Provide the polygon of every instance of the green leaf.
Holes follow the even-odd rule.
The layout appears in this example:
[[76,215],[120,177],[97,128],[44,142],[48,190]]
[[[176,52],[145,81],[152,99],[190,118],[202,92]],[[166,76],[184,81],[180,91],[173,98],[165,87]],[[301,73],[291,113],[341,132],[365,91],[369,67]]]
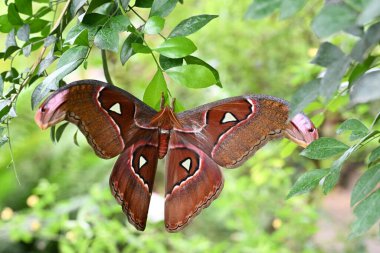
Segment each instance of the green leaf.
[[17,46],[15,35],[15,31],[13,28],[8,34],[6,38],[5,45],[5,49],[8,50],[8,48],[13,46]]
[[368,161],[369,164],[371,164],[378,161],[380,158],[380,146],[379,146],[373,150],[372,151],[370,154]]
[[331,191],[337,183],[339,180],[341,169],[341,167],[337,166],[333,166],[329,171],[329,172],[326,176],[323,182],[322,188],[325,195]]
[[[88,45],[88,41],[92,40],[94,39],[97,32],[97,28],[95,25],[95,27],[83,24],[78,24],[71,28],[67,35],[65,39],[65,42],[72,44],[83,45]],[[87,38],[86,39],[85,34],[87,34]],[[83,41],[81,42],[78,41]]]
[[11,24],[16,26],[20,26],[23,25],[23,21],[20,16],[16,6],[14,3],[10,3],[8,6],[8,19]]
[[281,19],[285,19],[291,17],[301,9],[302,9],[305,4],[306,4],[307,0],[283,0],[280,7],[280,17]]
[[208,68],[213,74],[216,80],[216,85],[220,87],[222,87],[222,85],[220,79],[219,72],[213,67],[206,62],[204,61],[199,58],[189,55],[184,58],[187,64],[190,65],[192,64],[201,65]]
[[172,31],[169,35],[169,37],[181,37],[189,35],[199,30],[203,27],[213,19],[219,16],[215,15],[199,15],[197,16],[193,16],[180,22]]
[[133,33],[131,33],[126,39],[123,44],[121,49],[120,56],[121,63],[124,65],[133,54],[137,53],[133,51],[132,44],[137,43],[141,44],[143,43],[143,39],[139,36],[138,36]]
[[354,209],[354,213],[357,217],[357,220],[353,223],[352,230],[350,235],[350,239],[361,235],[371,228],[380,218],[380,188],[374,192],[367,198],[358,204],[358,206]]
[[207,67],[200,65],[183,65],[165,70],[169,77],[178,83],[186,86],[190,88],[203,88],[208,87],[216,83],[216,80],[213,74]]
[[37,74],[40,75],[55,61],[55,59],[57,58],[51,55],[48,56],[42,60],[40,64],[39,65]]
[[55,43],[57,39],[56,38],[54,35],[51,35],[49,36],[44,39],[44,47],[48,47],[54,43]]
[[32,16],[32,1],[28,0],[15,0],[15,4],[19,12],[27,15]]
[[290,118],[292,118],[298,113],[303,111],[303,109],[317,98],[319,94],[320,84],[321,79],[315,79],[307,83],[297,90],[295,94],[293,96],[291,102],[291,113]]
[[310,191],[316,187],[317,187],[322,178],[326,176],[329,171],[329,169],[319,169],[315,170],[309,171],[300,176],[292,187],[286,198],[288,199],[296,195],[299,195]]
[[76,69],[83,61],[83,59],[74,61],[60,67],[45,78],[43,82],[36,87],[32,94],[32,109],[34,109],[43,99],[51,90],[56,90],[58,87],[58,82],[64,77]]
[[85,15],[82,20],[82,24],[94,27],[101,26],[105,25],[109,17],[108,16],[97,13],[91,13]]
[[367,1],[367,3],[364,9],[359,16],[356,23],[359,25],[364,25],[368,23],[373,21],[376,18],[380,16],[380,2],[377,0],[369,0],[371,1]]
[[348,88],[350,89],[356,80],[361,77],[364,73],[370,69],[372,65],[376,58],[377,57],[371,56],[369,56],[364,62],[356,65],[351,72],[350,76],[349,77],[349,86]]
[[350,27],[354,26],[357,14],[352,8],[343,3],[337,4],[326,4],[313,20],[312,24],[312,28],[316,35],[322,38],[326,37]]
[[260,19],[265,17],[271,14],[277,9],[279,8],[281,4],[281,0],[254,0],[252,4],[249,6],[248,10],[245,15],[245,18],[256,19]]
[[316,57],[310,62],[324,67],[328,67],[329,65],[334,63],[338,61],[345,56],[345,55],[340,48],[329,42],[324,42],[319,48]]
[[112,1],[110,0],[91,0],[88,8],[86,12],[86,13],[90,13],[97,8],[106,3],[108,3]]
[[78,60],[83,61],[86,57],[89,48],[85,46],[76,46],[65,51],[60,58],[57,65],[57,69],[62,67],[70,63]]
[[347,131],[352,131],[352,133],[350,137],[350,140],[355,140],[363,137],[368,134],[368,128],[360,121],[356,119],[349,119],[345,121],[338,127],[337,131],[337,134],[340,134]]
[[367,197],[368,194],[370,194],[380,181],[380,164],[378,164],[374,166],[365,171],[365,173],[359,178],[354,187],[352,191],[351,198],[351,206],[353,206],[360,201]]
[[154,0],[136,0],[135,2],[135,6],[141,8],[151,8]]
[[179,0],[155,0],[152,5],[149,17],[156,16],[165,17],[170,14],[175,7],[178,1]]
[[139,53],[145,54],[149,54],[151,53],[151,49],[149,47],[139,43],[132,43],[132,48],[134,52]]
[[29,22],[28,22],[30,29],[30,33],[36,33],[41,31],[48,26],[49,22],[45,20],[41,19],[33,19]]
[[160,109],[160,102],[163,94],[166,98],[168,95],[168,91],[166,82],[162,73],[161,70],[157,70],[153,78],[147,87],[144,94],[143,101],[147,104],[156,109]]
[[115,30],[110,27],[104,27],[100,29],[96,35],[94,40],[94,44],[99,48],[105,50],[109,50],[114,52],[118,52],[119,38],[118,31]]
[[163,42],[163,43],[153,50],[158,52],[163,55],[170,58],[181,58],[191,54],[192,53],[197,50],[197,48],[191,40],[185,37],[173,37],[175,38],[170,38]]
[[332,165],[332,167],[329,172],[325,178],[322,186],[324,194],[326,194],[332,190],[337,183],[339,179],[341,170],[344,162],[347,160],[356,149],[358,145],[354,145],[345,151]]
[[160,33],[163,28],[166,20],[159,16],[151,16],[147,21],[144,27],[143,32],[146,34],[156,34]]
[[29,39],[30,32],[30,28],[28,24],[25,24],[19,28],[17,32],[17,36],[20,40],[24,41],[28,41]]
[[322,137],[314,141],[305,149],[300,154],[311,159],[320,160],[326,159],[330,157],[341,153],[349,149],[349,146],[335,139],[326,137]]
[[1,15],[0,18],[0,32],[5,33],[9,33],[13,28],[12,24],[10,23],[8,19],[8,15],[6,13],[5,15]]
[[58,127],[55,134],[55,138],[56,142],[60,142],[59,141],[65,129],[69,123],[70,122],[66,122],[64,123]]
[[118,15],[110,18],[106,25],[107,26],[119,32],[127,31],[130,25],[131,25],[130,21],[128,17],[123,15]]
[[159,62],[162,69],[165,70],[169,69],[173,67],[181,66],[183,63],[183,58],[169,58],[162,55],[160,55],[159,58]]
[[376,71],[369,72],[365,74],[361,77],[355,81],[350,92],[351,103],[355,104],[364,103],[377,100],[380,98],[380,89],[378,88],[378,84],[380,81],[380,71],[376,69]]
[[320,94],[326,98],[328,101],[338,89],[341,84],[342,80],[350,65],[351,61],[351,60],[348,56],[342,58],[333,64],[330,64],[326,71],[324,76],[323,76],[320,87]]
[[70,13],[73,18],[79,10],[86,4],[86,0],[73,0],[71,5],[70,6]]

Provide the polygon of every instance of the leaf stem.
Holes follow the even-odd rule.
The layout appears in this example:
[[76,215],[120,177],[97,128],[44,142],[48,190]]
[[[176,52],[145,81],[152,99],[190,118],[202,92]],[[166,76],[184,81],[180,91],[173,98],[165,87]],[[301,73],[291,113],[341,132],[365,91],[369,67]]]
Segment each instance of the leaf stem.
[[102,49],[101,51],[102,61],[104,75],[106,80],[109,84],[114,85],[114,84],[110,75],[108,67],[106,52],[107,51]]

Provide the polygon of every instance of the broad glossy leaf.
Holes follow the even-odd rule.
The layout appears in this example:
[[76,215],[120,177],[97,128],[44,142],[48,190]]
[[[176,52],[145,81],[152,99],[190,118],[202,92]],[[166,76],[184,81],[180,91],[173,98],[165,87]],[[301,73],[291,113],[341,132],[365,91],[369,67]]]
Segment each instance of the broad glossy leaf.
[[48,47],[54,43],[56,42],[56,37],[53,35],[51,35],[49,36],[44,39],[44,47]]
[[87,54],[89,48],[85,46],[76,46],[65,51],[60,58],[57,65],[57,69],[62,67],[68,64],[69,63],[79,60],[84,60]]
[[[87,44],[89,40],[94,40],[94,38],[98,29],[96,26],[91,26],[80,23],[81,24],[76,25],[70,29],[65,39],[65,42],[72,44],[84,45],[81,43],[78,42],[77,39],[82,41],[83,42],[87,42]],[[88,37],[86,40],[84,33],[86,33],[87,30],[87,33]],[[82,37],[83,38],[78,38],[78,37]]]
[[13,28],[12,24],[10,23],[8,19],[8,15],[6,13],[5,15],[1,15],[0,18],[0,32],[5,33],[6,33],[10,32]]
[[373,150],[372,151],[369,156],[368,162],[369,164],[379,161],[380,157],[380,146],[379,146]]
[[185,37],[173,37],[175,38],[170,38],[163,42],[163,43],[153,50],[158,52],[163,55],[170,58],[181,58],[191,54],[192,53],[197,50],[197,48],[191,40]]
[[43,59],[39,65],[38,70],[38,75],[42,74],[55,60],[57,58],[53,56],[47,56],[47,57]]
[[75,16],[78,11],[82,8],[87,1],[85,0],[73,0],[71,5],[70,6],[70,12],[71,16]]
[[68,125],[70,123],[66,122],[62,124],[57,128],[57,129],[55,133],[55,142],[59,142],[59,140],[60,140],[63,133],[65,129]]
[[37,86],[32,95],[32,109],[34,109],[43,99],[51,90],[56,90],[58,87],[58,82],[64,77],[76,69],[83,61],[83,59],[73,61],[59,68],[46,77],[42,83]]
[[8,19],[11,24],[16,26],[20,26],[23,25],[23,21],[20,16],[16,6],[14,3],[10,3],[8,6]]
[[184,58],[186,62],[188,65],[192,64],[201,65],[208,68],[213,74],[216,80],[216,85],[220,87],[222,87],[222,85],[220,79],[219,73],[216,69],[206,62],[201,59],[194,56],[189,55]]
[[146,34],[157,34],[161,32],[161,31],[164,27],[165,21],[166,20],[159,16],[151,16],[147,21],[144,27],[143,32]]
[[200,65],[184,65],[168,69],[166,72],[169,76],[172,79],[178,83],[186,86],[190,88],[203,88],[208,87],[216,83],[216,80],[213,74],[207,67]]
[[281,0],[254,0],[252,4],[249,6],[248,10],[245,15],[246,18],[256,19],[260,19],[267,16],[271,14],[277,9],[279,8],[281,4]]
[[32,19],[29,24],[30,28],[30,33],[36,33],[41,31],[48,26],[49,23],[50,22],[42,19]]
[[350,27],[354,26],[356,21],[357,13],[350,7],[343,3],[337,4],[326,4],[313,20],[312,24],[312,28],[316,35],[320,37],[326,37]]
[[162,73],[162,72],[158,69],[153,78],[147,87],[144,94],[143,101],[152,107],[156,109],[159,109],[162,95],[166,97],[168,96],[168,91],[167,87],[166,82]]
[[378,85],[380,81],[380,71],[376,69],[376,71],[369,72],[365,74],[354,82],[352,88],[350,92],[351,103],[354,104],[365,103],[376,100],[380,99],[380,90]]
[[359,16],[357,20],[357,24],[360,25],[364,25],[368,23],[373,21],[375,18],[380,16],[380,1],[376,0],[369,0],[366,5],[364,9]]
[[309,171],[300,176],[292,187],[286,198],[288,199],[296,195],[299,195],[310,191],[316,187],[318,186],[318,185],[324,176],[325,177],[329,171],[329,169],[318,169],[310,171]]
[[123,44],[121,50],[120,55],[120,59],[123,65],[127,62],[130,57],[136,53],[136,52],[133,51],[132,44],[134,43],[138,43],[142,44],[143,43],[143,39],[139,36],[138,36],[133,33],[131,33],[126,39]]
[[290,116],[291,118],[303,110],[308,105],[312,102],[319,96],[320,84],[321,79],[316,79],[307,83],[297,90],[293,97],[292,96],[291,105],[291,114]]
[[183,63],[183,58],[170,58],[166,57],[161,54],[159,57],[159,62],[162,69],[165,70],[169,69],[173,67],[181,66]]
[[92,11],[104,4],[107,3],[111,2],[113,0],[92,0],[92,2],[91,0],[88,8],[86,12],[89,13],[94,12]]
[[99,48],[104,50],[108,50],[116,52],[118,51],[119,39],[118,31],[115,30],[110,27],[102,27],[97,33],[94,40],[94,44]]
[[28,0],[15,0],[15,4],[17,8],[17,10],[21,13],[31,16],[32,14],[32,1]]
[[354,59],[359,62],[362,62],[367,56],[371,48],[378,44],[378,42],[380,39],[380,22],[377,22],[370,26],[363,37],[357,42],[351,52],[350,56]]
[[345,55],[340,48],[329,42],[323,42],[319,48],[316,57],[310,62],[324,67],[327,67],[332,64],[338,61],[345,56]]
[[307,0],[282,0],[282,2],[280,8],[280,17],[281,19],[285,19],[291,17],[301,9],[302,9],[305,4],[306,4]]
[[322,79],[320,87],[320,94],[326,98],[326,100],[329,100],[334,94],[338,89],[342,82],[342,79],[350,66],[351,60],[348,56],[346,56],[337,61],[333,64],[330,64],[325,73],[325,74]]
[[8,34],[6,38],[5,45],[5,49],[6,51],[9,47],[13,46],[17,46],[15,35],[15,31],[13,28]]
[[320,160],[326,159],[333,156],[341,153],[349,149],[349,146],[335,139],[326,137],[322,137],[314,141],[305,149],[300,154],[311,159]]
[[28,41],[29,39],[30,32],[30,28],[28,24],[24,24],[24,25],[20,27],[17,31],[17,36],[20,40],[24,41]]
[[101,26],[105,25],[109,17],[105,15],[97,13],[91,13],[85,15],[82,20],[82,24],[90,26]]
[[349,119],[345,121],[338,127],[337,131],[337,134],[340,134],[347,131],[352,131],[352,133],[350,137],[350,140],[355,140],[359,138],[361,138],[368,134],[368,128],[360,121],[356,119]]
[[136,7],[145,8],[151,8],[154,0],[137,0],[135,1],[135,5]]
[[354,209],[354,213],[357,217],[357,220],[353,223],[352,230],[350,237],[353,238],[361,235],[371,228],[380,218],[380,188],[374,192],[367,198],[358,204],[358,206]]
[[132,48],[134,52],[139,53],[145,54],[149,54],[151,53],[151,49],[147,46],[139,43],[132,43]]
[[364,199],[367,195],[371,193],[380,181],[380,164],[378,164],[374,166],[365,171],[365,172],[359,179],[356,183],[352,191],[351,196],[351,206],[353,206],[360,201]]
[[355,81],[360,77],[367,71],[370,69],[372,65],[376,58],[376,57],[373,56],[369,56],[364,62],[356,65],[351,72],[351,73],[349,77],[349,88],[351,88]]
[[119,32],[126,31],[127,31],[130,25],[131,25],[130,21],[128,17],[123,15],[118,15],[110,18],[106,25],[106,26]]
[[357,148],[356,144],[348,149],[333,163],[331,168],[329,172],[326,176],[324,181],[322,187],[324,194],[326,194],[332,190],[338,182],[340,177],[340,173],[344,163],[351,155],[356,149]]
[[205,15],[207,14],[203,15],[193,16],[180,22],[172,31],[169,35],[169,37],[180,37],[189,35],[199,30],[213,19],[219,16],[215,15]]
[[170,14],[175,7],[178,1],[179,0],[155,0],[152,5],[149,17],[154,16],[156,16],[165,17]]

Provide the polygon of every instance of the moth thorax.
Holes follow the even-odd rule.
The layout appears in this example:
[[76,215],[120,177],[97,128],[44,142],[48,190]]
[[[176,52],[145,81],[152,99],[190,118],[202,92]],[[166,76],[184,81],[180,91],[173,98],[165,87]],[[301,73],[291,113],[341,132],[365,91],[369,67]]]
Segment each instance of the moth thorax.
[[170,130],[160,129],[159,142],[159,159],[162,159],[166,154],[167,153],[170,136]]

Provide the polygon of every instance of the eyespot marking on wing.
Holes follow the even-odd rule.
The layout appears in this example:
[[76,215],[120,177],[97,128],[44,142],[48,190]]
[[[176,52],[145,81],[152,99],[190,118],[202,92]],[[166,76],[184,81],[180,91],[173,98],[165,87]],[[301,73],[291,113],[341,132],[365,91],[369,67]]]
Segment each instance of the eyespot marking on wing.
[[182,167],[188,171],[189,172],[192,166],[191,158],[188,158],[184,159],[184,160],[180,162],[181,167]]
[[224,116],[221,122],[222,124],[230,122],[234,122],[238,120],[237,119],[232,113],[228,112],[227,111],[224,115]]
[[147,161],[145,157],[141,155],[139,159],[139,169],[141,169],[147,162]]
[[115,103],[115,104],[111,106],[109,110],[114,112],[120,115],[121,115],[121,112],[120,103]]

